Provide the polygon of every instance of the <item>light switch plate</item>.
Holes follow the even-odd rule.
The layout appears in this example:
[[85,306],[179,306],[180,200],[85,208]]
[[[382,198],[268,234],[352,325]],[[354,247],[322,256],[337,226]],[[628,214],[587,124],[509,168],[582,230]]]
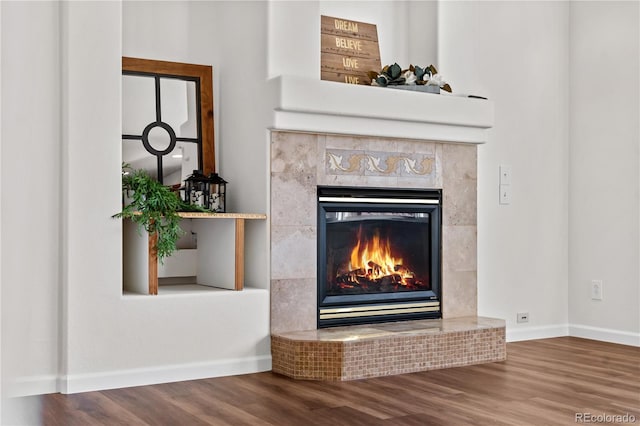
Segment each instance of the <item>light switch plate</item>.
[[500,185],[510,185],[512,181],[512,167],[508,165],[500,165],[499,169],[500,175]]
[[499,200],[500,204],[507,205],[511,203],[511,186],[509,185],[500,185],[499,188],[500,189]]

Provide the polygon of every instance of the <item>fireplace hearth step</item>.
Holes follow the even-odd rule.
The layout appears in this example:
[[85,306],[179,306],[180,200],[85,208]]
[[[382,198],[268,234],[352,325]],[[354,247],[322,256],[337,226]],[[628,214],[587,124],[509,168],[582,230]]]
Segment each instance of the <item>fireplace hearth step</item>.
[[505,320],[482,317],[465,317],[448,319],[422,320],[359,325],[272,334],[271,339],[273,372],[296,379],[341,381],[393,375],[506,360]]

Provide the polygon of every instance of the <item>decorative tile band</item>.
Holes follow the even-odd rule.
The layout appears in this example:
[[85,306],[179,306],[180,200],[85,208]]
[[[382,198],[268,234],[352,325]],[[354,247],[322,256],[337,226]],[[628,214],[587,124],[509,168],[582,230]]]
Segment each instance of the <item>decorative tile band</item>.
[[326,149],[326,173],[337,175],[341,174],[364,175],[393,176],[428,176],[432,174],[434,169],[435,158],[431,155],[423,155],[419,154],[405,155],[388,152],[369,152],[345,150]]

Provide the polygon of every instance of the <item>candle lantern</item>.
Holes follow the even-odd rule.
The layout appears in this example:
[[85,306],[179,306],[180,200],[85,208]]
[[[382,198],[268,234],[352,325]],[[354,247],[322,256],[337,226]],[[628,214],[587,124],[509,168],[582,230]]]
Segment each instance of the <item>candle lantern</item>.
[[227,182],[220,176],[216,173],[211,173],[208,178],[209,184],[209,193],[208,206],[207,208],[213,212],[222,213],[226,212],[226,186]]
[[209,192],[209,179],[199,170],[194,170],[192,174],[185,179],[184,196],[184,200],[187,204],[208,208]]

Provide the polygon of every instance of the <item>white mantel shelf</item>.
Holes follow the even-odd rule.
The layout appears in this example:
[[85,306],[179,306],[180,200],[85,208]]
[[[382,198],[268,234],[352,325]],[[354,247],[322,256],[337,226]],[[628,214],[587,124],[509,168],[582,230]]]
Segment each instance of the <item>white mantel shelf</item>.
[[275,130],[401,138],[473,143],[478,144],[487,142],[487,131],[494,124],[494,103],[488,100],[377,87],[346,84],[294,76],[279,76],[269,81],[274,111],[271,129]]

